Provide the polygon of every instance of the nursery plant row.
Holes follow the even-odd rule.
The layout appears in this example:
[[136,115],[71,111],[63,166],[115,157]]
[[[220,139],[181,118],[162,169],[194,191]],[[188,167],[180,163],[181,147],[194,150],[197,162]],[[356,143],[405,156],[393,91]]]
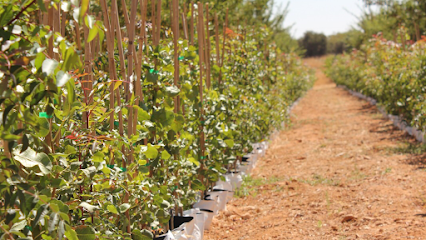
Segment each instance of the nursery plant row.
[[386,111],[382,106],[378,105],[377,104],[377,100],[376,100],[361,93],[349,89],[345,86],[341,85],[336,86],[346,90],[351,94],[354,96],[369,102],[371,105],[375,105],[380,113],[382,113],[383,117],[388,119],[392,121],[394,126],[405,132],[411,136],[413,136],[416,140],[420,142],[425,143],[426,139],[425,138],[425,132],[413,127],[402,118],[400,116],[389,114]]
[[224,181],[244,170],[244,157],[260,146],[255,144],[263,141],[275,130],[280,129],[288,117],[287,108],[313,84],[313,75],[294,53],[282,53],[270,39],[270,30],[264,26],[244,26],[228,21],[228,10],[213,11],[214,5],[174,0],[89,0],[11,0],[0,7],[0,127],[1,131],[0,158],[0,239],[151,239],[177,227],[174,221],[175,217],[184,216],[214,190],[225,190]]
[[[418,140],[422,141],[426,125],[426,101],[425,97],[426,85],[426,60],[425,56],[426,50],[426,42],[422,40],[410,45],[406,44],[410,41],[403,40],[399,43],[389,41],[378,35],[371,39],[368,44],[362,46],[359,50],[355,50],[350,53],[337,56],[332,56],[327,59],[327,75],[338,84],[356,92],[359,97],[369,98],[374,104],[377,103],[379,109],[398,125],[410,134],[415,136]],[[400,36],[405,36],[404,29],[399,29]]]

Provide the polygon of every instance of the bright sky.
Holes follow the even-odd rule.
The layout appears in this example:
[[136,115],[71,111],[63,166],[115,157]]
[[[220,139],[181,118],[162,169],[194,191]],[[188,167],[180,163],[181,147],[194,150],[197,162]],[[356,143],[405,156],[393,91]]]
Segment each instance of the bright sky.
[[310,30],[321,33],[321,32],[327,35],[339,32],[343,32],[349,30],[357,21],[356,17],[352,15],[360,16],[362,11],[360,9],[363,5],[362,0],[275,0],[276,6],[282,5],[283,9],[287,3],[290,2],[288,15],[284,23],[285,27],[295,24],[291,30],[292,37],[300,38],[306,31]]

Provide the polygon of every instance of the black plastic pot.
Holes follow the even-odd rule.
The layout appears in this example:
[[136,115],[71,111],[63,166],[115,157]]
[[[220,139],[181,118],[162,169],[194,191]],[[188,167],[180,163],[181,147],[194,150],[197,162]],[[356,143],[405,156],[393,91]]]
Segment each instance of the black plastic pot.
[[177,228],[183,224],[189,222],[191,222],[194,218],[189,216],[185,217],[186,216],[173,216],[173,229]]
[[203,200],[211,201],[215,201],[209,197],[212,196],[208,194],[206,195],[205,195]]
[[158,236],[153,239],[154,240],[164,240],[166,238],[166,234],[164,234],[159,236]]
[[213,211],[212,210],[204,209],[200,209],[200,211],[208,212],[213,213]]
[[248,162],[249,157],[247,156],[243,156],[242,159],[243,162]]
[[225,191],[228,192],[228,190],[220,189],[214,189],[211,191],[216,192],[221,192]]

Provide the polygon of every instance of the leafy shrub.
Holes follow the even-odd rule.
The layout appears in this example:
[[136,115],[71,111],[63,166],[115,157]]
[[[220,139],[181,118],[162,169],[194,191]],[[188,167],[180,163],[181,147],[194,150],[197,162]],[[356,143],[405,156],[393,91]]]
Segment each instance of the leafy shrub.
[[[130,29],[124,30],[118,26],[114,33],[128,34],[122,38],[115,37],[105,20],[100,7],[106,1],[12,1],[0,9],[0,105],[2,150],[0,154],[0,234],[7,239],[102,239],[141,239],[153,237],[149,229],[167,226],[171,210],[187,209],[196,201],[200,191],[205,191],[243,155],[251,150],[251,144],[265,138],[287,118],[286,108],[312,85],[312,75],[294,54],[282,54],[273,44],[264,41],[269,35],[268,28],[260,28],[253,32],[235,33],[228,27],[226,35],[220,37],[217,46],[213,35],[206,51],[212,56],[207,59],[214,64],[200,63],[200,43],[191,44],[184,36],[174,43],[171,29],[147,24],[145,39],[137,37],[129,42]],[[59,15],[66,24],[45,24],[45,18]],[[132,44],[137,53],[139,64],[133,63]],[[216,54],[222,50],[224,61],[221,65]],[[120,18],[118,23],[131,25],[136,23]],[[120,14],[126,15],[126,6],[120,6]],[[153,27],[160,31],[155,41]],[[207,67],[211,67],[211,74],[206,75]],[[104,21],[94,20],[103,15]],[[164,8],[169,17],[171,9]],[[179,56],[179,65],[173,60]],[[177,80],[175,67],[179,67]]]

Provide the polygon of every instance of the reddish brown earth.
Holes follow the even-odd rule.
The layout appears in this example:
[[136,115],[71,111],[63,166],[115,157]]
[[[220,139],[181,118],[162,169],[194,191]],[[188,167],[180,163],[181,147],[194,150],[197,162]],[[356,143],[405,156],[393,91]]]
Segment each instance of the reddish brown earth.
[[394,128],[390,121],[381,117],[376,108],[338,88],[321,71],[321,60],[311,59],[306,62],[316,68],[318,79],[315,86],[294,109],[291,117],[292,125],[285,130],[272,142],[265,156],[259,160],[257,168],[252,172],[252,180],[245,183],[256,185],[251,187],[244,187],[243,191],[249,192],[248,196],[236,196],[228,205],[228,209],[214,219],[211,230],[206,232],[205,239],[212,240],[230,239],[234,240],[251,239],[379,239],[426,239],[426,187],[425,154],[413,154],[409,153],[423,148],[410,137]]

